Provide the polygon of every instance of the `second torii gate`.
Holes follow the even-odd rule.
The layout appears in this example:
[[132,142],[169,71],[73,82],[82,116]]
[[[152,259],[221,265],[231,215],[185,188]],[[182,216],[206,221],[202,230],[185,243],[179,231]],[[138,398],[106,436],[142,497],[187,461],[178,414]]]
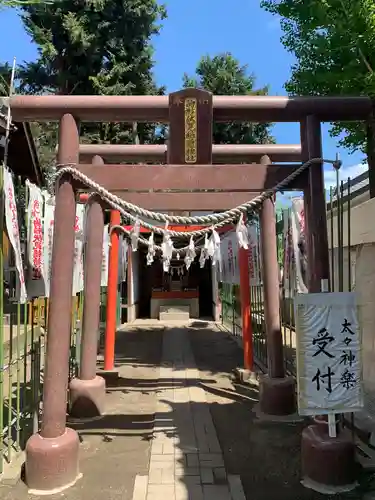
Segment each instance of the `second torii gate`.
[[[264,157],[269,157],[269,161],[265,158],[267,164],[272,161],[281,162],[301,162],[301,146],[297,144],[288,144],[282,145],[270,144],[248,145],[212,145],[212,157],[213,163],[218,163],[259,162]],[[154,162],[163,163],[167,162],[167,145],[122,145],[100,144],[80,144],[80,163],[87,162],[117,161],[133,163],[138,162]],[[107,312],[105,363],[105,370],[113,373],[114,365],[115,317],[115,294],[110,291],[109,298],[114,300],[107,300]],[[118,235],[112,234],[112,243],[110,253],[110,266],[117,270],[118,262]],[[251,349],[247,348],[244,351],[244,365],[247,370],[252,369],[253,362]],[[246,298],[242,296],[242,311],[243,323],[249,327],[247,319],[249,312],[249,304],[245,304]],[[128,265],[128,311],[132,310],[130,287],[131,289],[132,269]],[[290,403],[282,409],[283,414],[291,411]],[[185,130],[181,131],[177,122],[177,133],[184,134]],[[170,120],[170,127],[176,128],[176,123]],[[222,209],[231,208],[228,204],[222,204]],[[117,279],[117,274],[113,272],[113,279]],[[246,275],[245,268],[243,268],[244,280]],[[278,304],[275,304],[275,312],[278,308]],[[124,191],[124,197],[129,194]],[[169,198],[169,204],[174,198]],[[179,231],[178,226],[173,229]],[[114,214],[117,220],[119,215]],[[280,411],[279,407],[275,409],[276,411]],[[131,251],[129,257],[131,262]]]

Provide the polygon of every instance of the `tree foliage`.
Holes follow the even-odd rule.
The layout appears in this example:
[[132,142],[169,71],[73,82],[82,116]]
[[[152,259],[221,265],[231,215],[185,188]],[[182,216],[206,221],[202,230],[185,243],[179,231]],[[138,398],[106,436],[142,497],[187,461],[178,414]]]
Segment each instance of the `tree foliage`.
[[[375,68],[375,4],[373,0],[263,0],[262,5],[266,10],[281,17],[281,25],[283,32],[282,42],[287,50],[295,55],[297,62],[292,67],[291,77],[285,86],[288,93],[295,95],[375,95],[375,78],[373,68]],[[334,123],[330,134],[340,138],[340,144],[354,151],[358,149],[366,151],[366,137],[365,128],[362,123]]]
[[[18,92],[32,94],[96,95],[141,95],[164,94],[164,88],[156,86],[153,76],[153,49],[151,43],[152,36],[158,34],[160,29],[159,21],[166,17],[166,9],[155,0],[55,0],[53,7],[41,4],[24,5],[20,11],[25,28],[38,48],[38,58],[34,61],[24,63],[17,68]],[[134,141],[134,129],[133,124],[113,123],[83,123],[80,128],[81,142],[92,143],[130,143]],[[57,124],[34,124],[41,161],[46,166],[54,155],[57,136]],[[140,124],[137,128],[138,139],[143,143],[156,141],[155,126],[151,124]]]
[[[240,62],[229,53],[223,53],[213,57],[207,56],[202,57],[197,66],[195,76],[184,75],[183,84],[185,88],[190,87],[201,88],[209,91],[216,95],[265,95],[269,92],[267,87],[255,89],[255,76],[249,73],[247,65],[241,65]],[[270,124],[244,123],[231,123],[214,123],[214,144],[262,144],[274,142],[274,138],[270,135]]]
[[41,3],[46,4],[52,4],[54,0],[0,0],[0,9],[11,7],[14,8],[18,8],[26,5],[39,4]]

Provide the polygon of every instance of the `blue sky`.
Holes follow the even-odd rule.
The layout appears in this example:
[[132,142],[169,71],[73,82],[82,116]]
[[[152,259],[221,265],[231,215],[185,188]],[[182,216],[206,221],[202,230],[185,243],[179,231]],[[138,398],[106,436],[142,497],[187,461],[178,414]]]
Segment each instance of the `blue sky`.
[[[168,17],[163,23],[161,34],[154,39],[156,65],[155,74],[158,83],[166,85],[170,92],[181,88],[183,72],[193,73],[197,63],[202,55],[214,55],[221,52],[231,52],[243,64],[247,64],[250,71],[256,75],[258,86],[270,85],[270,95],[285,95],[283,85],[288,78],[293,60],[292,55],[287,53],[280,42],[281,31],[278,19],[265,12],[260,8],[258,0],[231,0],[230,4],[223,0],[167,0]],[[1,29],[0,34],[0,61],[11,61],[15,56],[18,62],[34,60],[36,56],[36,48],[24,30],[16,12],[10,9],[0,11]],[[338,151],[343,162],[342,177],[354,176],[367,168],[359,165],[363,158],[361,154],[349,155],[347,151],[337,148],[336,142],[328,136],[328,125],[323,125],[323,140],[324,156],[329,159],[333,159]],[[299,143],[299,129],[297,124],[276,124],[273,131],[278,143]],[[334,178],[331,166],[326,168],[326,185],[332,184]]]

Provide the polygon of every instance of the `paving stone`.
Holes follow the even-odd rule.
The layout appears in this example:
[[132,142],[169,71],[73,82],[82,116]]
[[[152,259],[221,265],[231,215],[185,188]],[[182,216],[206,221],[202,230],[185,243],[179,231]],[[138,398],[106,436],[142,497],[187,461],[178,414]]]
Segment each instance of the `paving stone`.
[[173,443],[165,443],[167,444],[163,444],[163,455],[170,455],[174,456],[175,450],[176,445]]
[[147,496],[148,482],[148,476],[140,476],[136,475],[135,481],[132,500],[146,500]]
[[162,484],[172,484],[172,486],[175,482],[174,469],[165,469],[163,470],[162,471]]
[[200,475],[193,475],[191,476],[180,476],[175,479],[175,482],[176,486],[181,485],[185,485],[188,487],[192,485],[197,485],[201,484],[201,480]]
[[174,461],[166,462],[168,461],[161,462],[151,461],[150,463],[149,470],[151,471],[157,469],[166,469],[173,470],[175,465]]
[[175,477],[178,477],[185,476],[185,468],[184,466],[180,467],[182,466],[175,466]]
[[205,485],[204,484],[203,489],[204,500],[232,500],[231,497],[228,487],[223,485],[217,486],[219,485]]
[[163,445],[161,441],[159,441],[153,440],[151,447],[151,455],[162,454],[163,450]]
[[177,445],[175,449],[175,455],[174,453],[175,459],[180,459],[184,460],[185,456],[184,451],[180,449],[181,448]]
[[153,462],[174,462],[174,453],[173,455],[159,454],[151,454],[151,458],[150,461]]
[[212,484],[214,483],[214,479],[213,470],[209,468],[205,468],[200,470],[201,480],[202,484]]
[[148,487],[147,496],[147,500],[166,500],[166,498],[169,500],[175,500],[175,489],[174,485],[149,485]]
[[215,468],[214,467],[213,472],[215,483],[221,484],[226,483],[227,480],[226,471],[224,467],[219,467],[221,468]]
[[241,479],[239,475],[228,475],[228,479],[229,487],[232,499],[233,500],[246,500],[245,494],[244,493],[242,484]]
[[184,469],[184,473],[186,476],[199,475],[199,467],[185,467]]
[[188,485],[190,486],[182,485],[178,485],[180,486],[176,486],[176,490],[175,491],[176,495],[175,500],[204,500],[203,494],[203,490],[201,485]]
[[151,471],[150,469],[148,483],[151,484],[155,484],[157,485],[162,484],[162,469],[152,469]]
[[186,461],[187,467],[199,467],[199,461],[198,454],[186,454]]
[[224,467],[224,462],[221,454],[209,454],[203,453],[205,454],[199,454],[199,458],[200,466],[203,467]]

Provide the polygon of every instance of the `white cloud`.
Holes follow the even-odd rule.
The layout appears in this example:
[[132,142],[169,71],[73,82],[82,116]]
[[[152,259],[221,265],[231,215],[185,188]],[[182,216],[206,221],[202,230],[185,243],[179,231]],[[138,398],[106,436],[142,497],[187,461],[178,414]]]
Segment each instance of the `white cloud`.
[[[349,177],[353,179],[364,172],[368,171],[368,166],[366,162],[362,164],[358,164],[350,166],[342,166],[339,172],[340,176],[340,180],[346,182]],[[336,188],[336,172],[332,166],[325,169],[324,175],[325,187],[328,191],[331,186]]]

